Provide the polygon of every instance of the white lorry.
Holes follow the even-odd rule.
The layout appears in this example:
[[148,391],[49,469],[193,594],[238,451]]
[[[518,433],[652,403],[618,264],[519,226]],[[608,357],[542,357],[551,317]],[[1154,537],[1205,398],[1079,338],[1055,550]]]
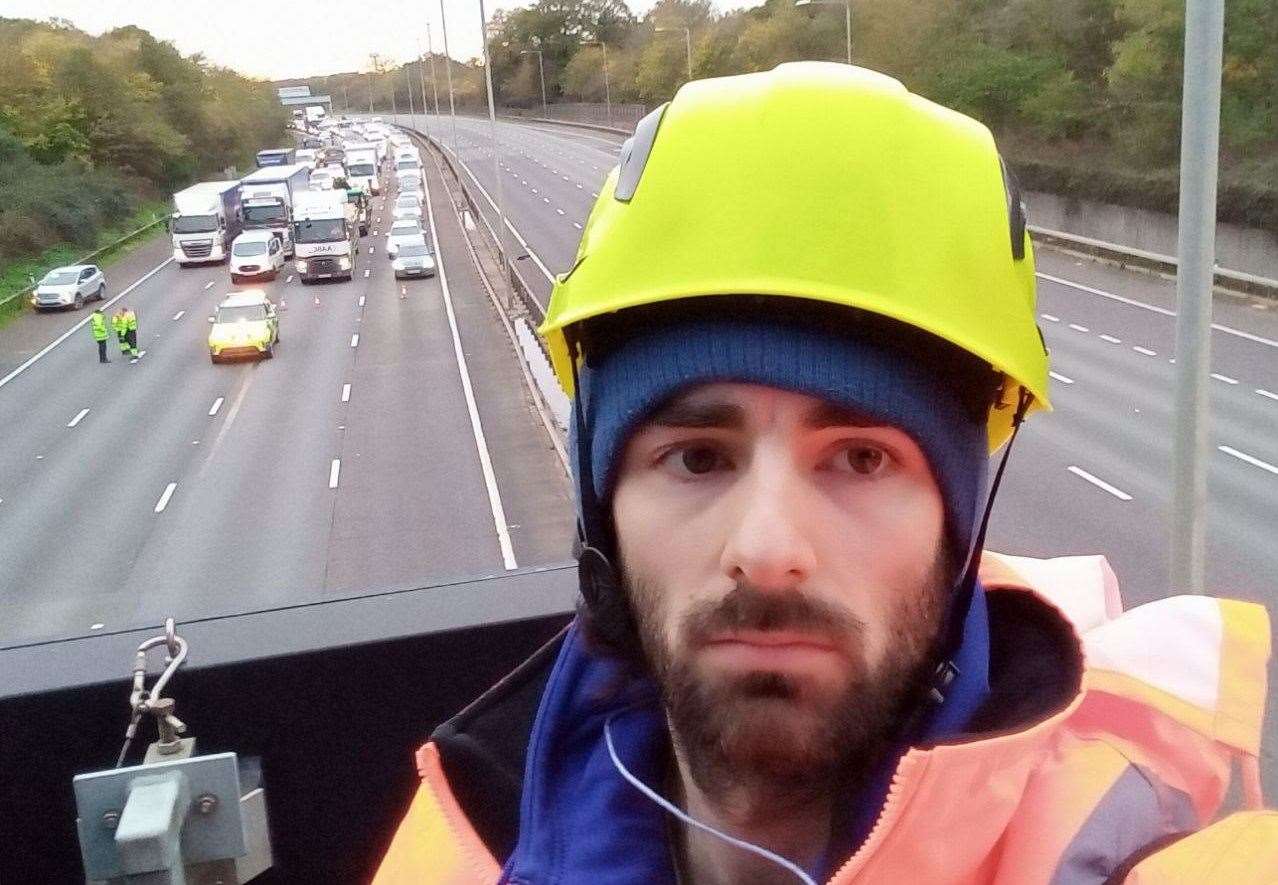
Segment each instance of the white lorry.
[[258,169],[240,181],[240,194],[244,229],[270,229],[281,239],[286,257],[293,257],[294,251],[291,233],[292,207],[298,194],[309,188],[310,166],[304,163]]
[[173,259],[181,265],[224,261],[229,254],[230,242],[241,232],[241,209],[238,180],[197,183],[173,195],[173,211],[168,224],[172,239]]
[[362,189],[373,196],[381,193],[377,145],[373,143],[347,144],[345,162],[349,187]]
[[357,237],[357,209],[349,200],[345,191],[336,190],[302,192],[296,195],[293,210],[294,216],[292,237],[295,250],[295,268],[304,285],[321,278],[341,278],[349,280],[353,277]]

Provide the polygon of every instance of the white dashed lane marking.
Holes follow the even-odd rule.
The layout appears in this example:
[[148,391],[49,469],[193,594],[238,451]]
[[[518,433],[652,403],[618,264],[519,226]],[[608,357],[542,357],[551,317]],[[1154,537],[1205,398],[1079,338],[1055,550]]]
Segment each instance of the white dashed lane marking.
[[1059,317],[1050,314],[1044,313],[1040,315],[1044,319],[1051,322],[1059,322]]
[[1273,400],[1278,401],[1278,394],[1265,389],[1261,389],[1255,389],[1255,393],[1262,396]]
[[90,408],[83,408],[66,426],[69,428],[75,428],[89,412]]
[[1113,336],[1107,334],[1103,334],[1099,336],[1102,340],[1112,344],[1122,344],[1121,340]]
[[1210,378],[1232,385],[1240,384],[1238,380],[1229,376],[1217,373],[1211,373]]
[[330,466],[329,487],[331,489],[337,489],[340,473],[340,459],[333,459]]
[[341,402],[345,403],[349,402],[351,389],[351,385],[348,383],[343,385],[341,397]]
[[1068,328],[1079,332],[1086,333],[1090,331],[1087,327],[1077,324],[1070,323]]
[[1278,476],[1278,467],[1246,453],[1240,451],[1229,446],[1221,445],[1218,450],[1237,459]]
[[1107,492],[1122,501],[1128,501],[1132,500],[1132,496],[1088,472],[1074,465],[1069,465],[1068,471],[1097,487]]
[[158,514],[164,511],[168,504],[175,490],[177,482],[170,482],[167,486],[154,508],[154,512]]
[[205,284],[204,289],[205,290],[207,290],[213,287],[215,281],[211,280]]
[[176,313],[172,318],[173,321],[179,321],[185,313],[185,310],[181,310]]
[[1068,385],[1073,385],[1074,380],[1058,373],[1054,371],[1049,371],[1049,376],[1053,379],[1061,383]]
[[1132,346],[1134,351],[1143,355],[1152,357],[1157,355],[1156,351],[1139,346]]
[[209,418],[215,416],[218,412],[224,401],[224,397],[217,397],[213,403],[208,413]]

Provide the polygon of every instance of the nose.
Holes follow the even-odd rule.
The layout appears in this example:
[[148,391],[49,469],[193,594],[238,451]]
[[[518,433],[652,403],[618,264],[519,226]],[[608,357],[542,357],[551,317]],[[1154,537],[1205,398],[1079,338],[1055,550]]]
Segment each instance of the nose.
[[721,569],[733,582],[745,582],[761,590],[787,591],[801,587],[815,568],[815,552],[805,526],[805,512],[811,512],[806,504],[805,483],[784,455],[755,457],[737,484],[737,494],[724,502],[729,511],[729,528],[721,556]]

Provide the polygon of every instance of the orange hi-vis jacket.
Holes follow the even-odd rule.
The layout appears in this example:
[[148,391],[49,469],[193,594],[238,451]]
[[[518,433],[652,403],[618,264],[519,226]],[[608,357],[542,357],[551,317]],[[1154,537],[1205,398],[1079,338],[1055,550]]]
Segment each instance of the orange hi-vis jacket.
[[[909,749],[899,762],[877,821],[862,845],[829,879],[830,885],[917,883],[924,885],[1080,885],[1084,883],[1223,883],[1243,885],[1278,882],[1278,812],[1262,811],[1258,766],[1270,632],[1267,614],[1259,605],[1210,597],[1169,597],[1123,612],[1113,572],[1101,556],[1037,560],[986,553],[980,571],[991,613],[991,690],[998,696],[1000,672],[1037,669],[1058,681],[1053,689],[1024,692],[1000,715],[977,715],[978,729],[955,740]],[[448,724],[417,753],[421,782],[374,880],[376,885],[497,883],[518,822],[519,759],[511,759],[506,773],[516,786],[478,775],[481,743],[519,744],[512,736],[531,727],[527,713],[511,716],[508,708],[528,709],[555,658],[553,643]],[[1244,810],[1217,820],[1236,765],[1241,773]],[[1000,642],[999,634],[1026,637],[1024,625],[1061,641]],[[1066,649],[1055,663],[1042,650]]]

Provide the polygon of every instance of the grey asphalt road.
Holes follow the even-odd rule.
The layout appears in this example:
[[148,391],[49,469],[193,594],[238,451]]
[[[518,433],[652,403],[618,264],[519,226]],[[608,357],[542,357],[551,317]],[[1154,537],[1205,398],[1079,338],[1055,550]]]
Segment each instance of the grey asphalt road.
[[[1171,470],[1175,287],[1171,280],[1101,264],[1045,248],[1038,253],[1040,323],[1052,355],[1054,413],[1032,419],[1016,443],[990,529],[990,548],[1032,556],[1103,555],[1112,564],[1128,606],[1171,595],[1167,541],[1174,481]],[[1208,587],[1215,594],[1261,602],[1278,616],[1278,333],[1278,303],[1256,298],[1217,296],[1212,337],[1212,422],[1209,488]],[[472,118],[440,119],[417,116],[413,128],[434,134],[465,163],[465,172],[496,202],[498,177],[509,223],[530,246],[539,263],[521,262],[521,270],[543,306],[550,292],[550,275],[571,267],[581,230],[600,184],[617,158],[622,137],[568,127],[499,121],[496,128],[497,166],[494,171],[489,122]],[[1278,714],[1278,665],[1272,665],[1265,770],[1270,796],[1278,790]],[[494,228],[498,214],[480,201]]]
[[[259,284],[281,308],[281,340],[273,360],[212,366],[207,356],[207,317],[231,287],[225,265],[183,268],[167,261],[167,244],[151,244],[111,272],[112,291],[145,276],[124,300],[138,311],[143,359],[99,365],[88,327],[74,328],[88,313],[23,316],[0,335],[5,376],[65,330],[71,335],[0,387],[0,426],[7,428],[0,455],[0,641],[3,645],[153,624],[171,614],[181,621],[436,582],[563,560],[570,553],[572,510],[566,477],[525,392],[517,357],[472,269],[450,201],[431,183],[438,235],[454,318],[450,323],[441,279],[395,281],[383,249],[388,209],[377,212],[380,235],[363,238],[354,281],[303,286],[288,264],[279,279]],[[459,352],[474,397],[465,394]]]

